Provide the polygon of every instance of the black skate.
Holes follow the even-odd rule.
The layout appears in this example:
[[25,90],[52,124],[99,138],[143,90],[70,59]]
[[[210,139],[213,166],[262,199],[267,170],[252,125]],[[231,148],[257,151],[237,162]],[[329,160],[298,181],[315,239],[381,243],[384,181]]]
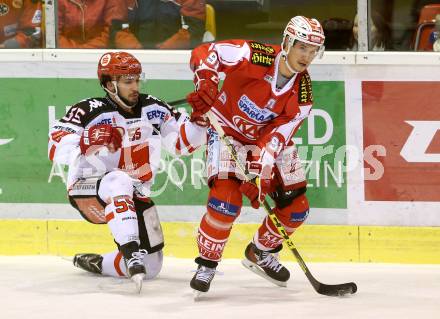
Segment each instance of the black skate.
[[286,287],[288,281],[290,277],[290,273],[283,265],[279,263],[277,252],[281,249],[277,249],[269,251],[263,251],[259,249],[251,242],[247,247],[245,251],[245,255],[246,259],[242,260],[242,264],[247,268],[258,275],[275,284],[282,287]]
[[138,293],[141,293],[142,285],[143,281],[146,276],[146,270],[145,266],[143,262],[144,257],[147,253],[147,251],[143,249],[138,249],[139,245],[135,242],[131,242],[124,245],[120,246],[120,250],[124,257],[128,277],[135,283]]
[[216,270],[217,262],[202,259],[202,258],[198,257],[195,261],[199,264],[197,270],[190,283],[190,287],[194,289],[194,299],[196,300],[204,293],[208,292],[211,282],[215,276]]
[[191,288],[201,292],[206,292],[210,289],[210,284],[214,277],[216,271],[215,268],[211,268],[200,265],[199,265],[197,270],[190,283]]
[[76,254],[73,259],[73,264],[77,267],[92,273],[99,274],[103,273],[102,272],[102,264],[103,258],[102,256],[98,254],[87,253],[85,254]]

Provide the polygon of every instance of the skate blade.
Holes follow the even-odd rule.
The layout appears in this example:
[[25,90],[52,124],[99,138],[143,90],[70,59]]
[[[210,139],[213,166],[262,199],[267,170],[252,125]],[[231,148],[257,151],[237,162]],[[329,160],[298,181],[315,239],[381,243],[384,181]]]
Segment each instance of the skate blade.
[[130,279],[134,282],[136,286],[136,290],[139,294],[141,293],[143,281],[145,277],[145,274],[139,273],[141,274],[136,274],[131,277]]
[[278,286],[283,287],[287,287],[287,282],[284,282],[276,280],[270,277],[259,267],[253,263],[246,259],[243,259],[242,262],[241,262],[243,266],[256,274],[261,277]]
[[207,292],[203,292],[198,290],[193,289],[193,297],[194,301],[199,301],[201,297],[203,297],[206,293]]

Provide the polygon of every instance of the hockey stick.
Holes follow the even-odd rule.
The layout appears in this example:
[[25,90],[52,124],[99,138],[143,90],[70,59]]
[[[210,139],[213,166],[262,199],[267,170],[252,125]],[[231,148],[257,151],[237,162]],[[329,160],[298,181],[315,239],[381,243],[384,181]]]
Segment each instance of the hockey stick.
[[[298,263],[315,290],[317,293],[329,296],[342,296],[348,294],[354,294],[357,290],[357,285],[353,282],[331,285],[325,284],[318,281],[311,273],[297,249],[284,228],[266,200],[263,200],[262,205],[280,234],[285,240],[285,242],[295,257]],[[221,140],[226,146],[240,171],[244,175],[246,180],[250,181],[247,168],[239,160],[237,152],[234,146],[227,137],[223,129],[219,123],[215,114],[211,110],[206,113],[206,115],[209,119],[211,124],[217,132]]]
[[187,99],[185,98],[177,100],[176,100],[169,102],[167,102],[168,105],[173,106],[181,105],[187,103]]

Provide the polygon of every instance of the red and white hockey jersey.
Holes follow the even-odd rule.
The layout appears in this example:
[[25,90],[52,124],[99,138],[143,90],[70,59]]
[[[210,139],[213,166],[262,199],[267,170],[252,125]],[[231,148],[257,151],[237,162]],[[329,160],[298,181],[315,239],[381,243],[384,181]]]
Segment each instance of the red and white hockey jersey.
[[[140,94],[139,103],[133,108],[134,114],[126,112],[120,108],[108,97],[86,99],[72,106],[63,118],[55,122],[49,133],[49,139],[48,154],[50,159],[61,164],[69,165],[67,187],[70,188],[79,178],[99,177],[108,172],[118,169],[127,172],[135,181],[136,190],[142,189],[142,194],[147,196],[157,171],[160,167],[161,151],[162,147],[172,154],[177,155],[185,155],[190,153],[206,142],[206,129],[190,122],[187,116],[178,112],[162,101],[150,95]],[[93,155],[85,156],[80,153],[79,142],[84,129],[97,124],[109,124],[123,129],[122,148],[111,154],[105,146],[99,152]]]
[[280,90],[276,86],[281,47],[277,45],[267,45],[252,41],[238,40],[229,40],[199,46],[193,50],[190,63],[193,70],[197,69],[205,60],[219,72],[224,72],[226,76],[218,98],[211,110],[217,115],[227,135],[232,136],[244,144],[255,144],[260,137],[275,131],[285,137],[286,145],[290,141],[302,122],[309,114],[313,104],[311,80],[307,71],[295,74]]

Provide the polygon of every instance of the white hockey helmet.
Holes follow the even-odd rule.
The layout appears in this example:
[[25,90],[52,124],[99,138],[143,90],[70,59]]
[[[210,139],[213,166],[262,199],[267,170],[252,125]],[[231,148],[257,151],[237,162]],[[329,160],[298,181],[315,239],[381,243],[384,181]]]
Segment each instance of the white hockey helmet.
[[289,39],[296,40],[321,47],[324,43],[325,38],[324,34],[323,29],[319,21],[313,18],[309,18],[302,16],[294,16],[289,22],[284,30],[283,37],[289,36]]
[[[295,40],[303,42],[309,44],[314,45],[319,47],[318,56],[322,56],[325,48],[324,45],[325,37],[323,29],[320,23],[317,19],[304,17],[305,16],[295,16],[290,20],[285,28],[283,33],[282,50],[282,54],[286,56],[295,42]],[[286,49],[283,45],[287,45],[287,51]]]

